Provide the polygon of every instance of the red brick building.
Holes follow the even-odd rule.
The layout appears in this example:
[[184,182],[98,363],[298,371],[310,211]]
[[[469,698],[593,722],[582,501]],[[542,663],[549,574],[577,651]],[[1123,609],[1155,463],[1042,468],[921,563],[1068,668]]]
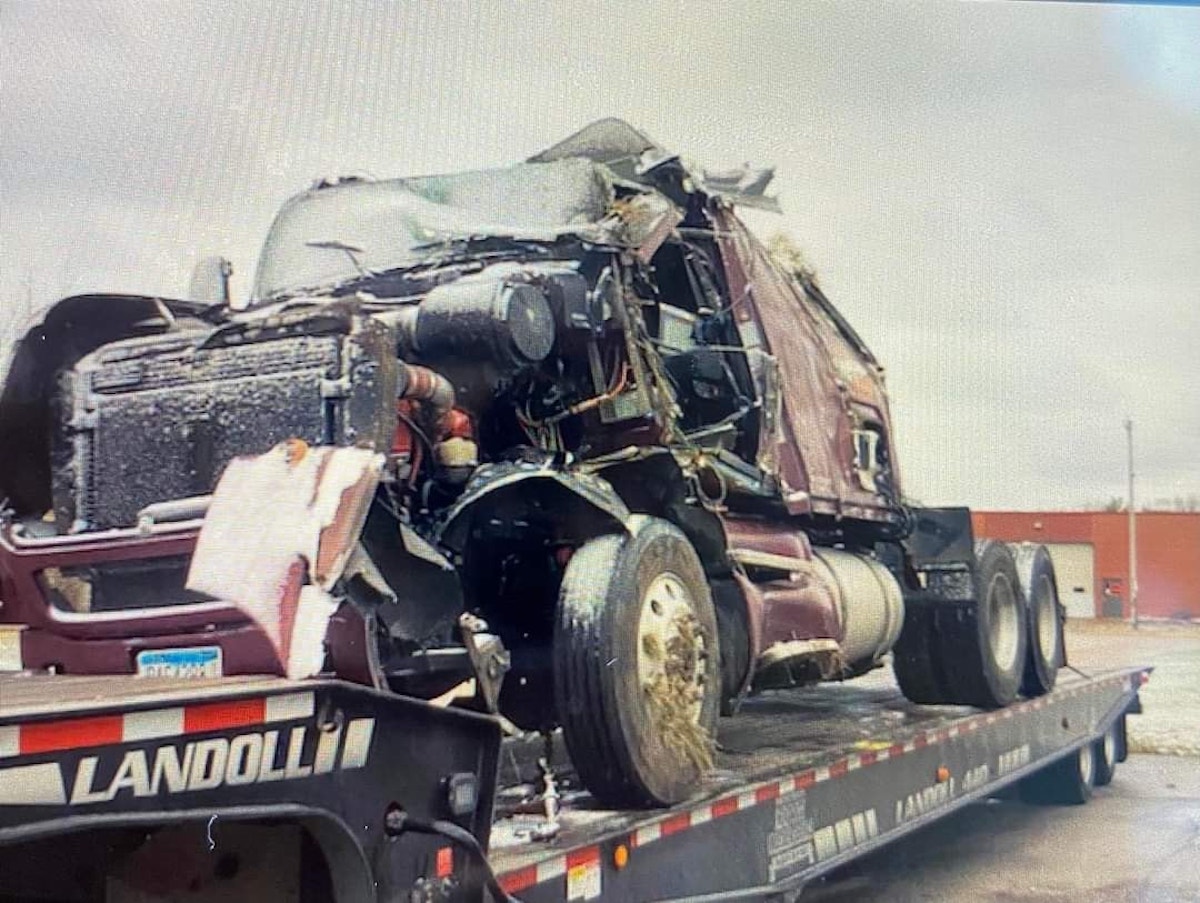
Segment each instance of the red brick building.
[[[1128,514],[1112,512],[972,512],[975,534],[1007,541],[1034,541],[1048,545],[1055,563],[1060,597],[1072,617],[1129,617],[1129,567]],[[1139,616],[1149,618],[1200,618],[1200,513],[1140,512],[1137,516],[1137,548]]]

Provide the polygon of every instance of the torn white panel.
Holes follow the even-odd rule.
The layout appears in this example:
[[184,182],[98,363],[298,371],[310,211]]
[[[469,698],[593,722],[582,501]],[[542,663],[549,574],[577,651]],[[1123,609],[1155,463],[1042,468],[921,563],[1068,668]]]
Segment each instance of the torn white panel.
[[309,448],[301,443],[284,443],[262,456],[236,459],[228,465],[215,491],[199,537],[188,578],[187,588],[235,603],[257,622],[273,643],[287,676],[294,679],[316,675],[323,664],[326,627],[338,604],[327,592],[339,577],[356,542],[382,467],[383,457],[367,450],[340,448]]
[[337,610],[338,604],[329,593],[317,586],[305,585],[300,591],[289,650],[286,661],[286,676],[294,679],[316,675],[321,671],[325,654],[324,641],[329,620]]

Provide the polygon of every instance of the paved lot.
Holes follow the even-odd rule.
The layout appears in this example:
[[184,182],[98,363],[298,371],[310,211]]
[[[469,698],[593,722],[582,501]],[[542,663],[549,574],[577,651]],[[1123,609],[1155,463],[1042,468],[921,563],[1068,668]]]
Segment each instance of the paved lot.
[[1155,665],[1156,671],[1142,693],[1145,714],[1128,719],[1131,748],[1160,755],[1135,754],[1119,767],[1111,787],[1098,789],[1088,806],[1047,808],[996,800],[974,805],[831,876],[802,895],[801,902],[924,903],[928,901],[974,901],[992,903],[1195,903],[1200,900],[1200,625],[1145,625],[1136,631],[1126,625],[1097,622],[1069,622],[1068,647],[1072,664],[1084,671],[1138,664]]
[[1195,903],[1200,899],[1200,761],[1188,757],[1135,755],[1118,767],[1112,786],[1096,790],[1096,796],[1087,806],[1039,807],[1013,802],[979,803],[888,847],[814,885],[801,898],[801,903],[925,903],[929,901],[962,901],[984,903]]
[[1068,658],[1072,665],[1084,670],[1146,664],[1156,667],[1149,683],[1142,689],[1143,715],[1130,718],[1128,723],[1131,750],[1200,757],[1200,624],[1148,624],[1134,630],[1126,624],[1100,621],[1068,621]]

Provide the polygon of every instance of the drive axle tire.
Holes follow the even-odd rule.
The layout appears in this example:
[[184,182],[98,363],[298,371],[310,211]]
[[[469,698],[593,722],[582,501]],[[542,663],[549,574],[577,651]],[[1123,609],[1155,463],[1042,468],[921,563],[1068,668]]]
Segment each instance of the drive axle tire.
[[1008,705],[1016,699],[1024,672],[1028,641],[1027,620],[1015,564],[1009,550],[1003,543],[981,539],[975,543],[976,570],[975,598],[972,602],[941,605],[937,613],[946,702],[992,708]]
[[1021,799],[1028,803],[1056,805],[1082,805],[1091,798],[1095,784],[1097,757],[1095,743],[1088,742],[1074,752],[1031,775],[1020,782],[1019,791]]
[[1031,698],[1049,693],[1055,685],[1057,674],[1063,663],[1063,628],[1053,561],[1046,546],[1025,543],[1010,546],[1016,566],[1027,614],[1029,642],[1021,688],[1022,694]]
[[940,654],[932,609],[911,606],[906,610],[904,626],[899,639],[893,650],[893,670],[901,690],[906,698],[914,703],[936,705],[947,701],[934,657]]
[[691,796],[710,766],[721,684],[715,611],[706,577],[696,553],[683,533],[667,521],[640,516],[630,519],[630,535],[606,535],[585,543],[569,560],[560,591],[553,647],[555,702],[570,757],[583,783],[602,805],[617,807],[671,805]]

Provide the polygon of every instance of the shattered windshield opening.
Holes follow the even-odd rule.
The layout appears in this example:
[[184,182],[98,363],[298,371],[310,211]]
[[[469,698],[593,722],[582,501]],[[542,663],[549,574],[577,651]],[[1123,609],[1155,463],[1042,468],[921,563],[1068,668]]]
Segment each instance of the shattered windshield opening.
[[262,301],[362,278],[366,274],[414,266],[444,253],[446,243],[481,236],[551,239],[566,232],[576,232],[599,221],[606,213],[610,190],[598,167],[588,161],[570,160],[544,164],[525,164],[505,169],[372,183],[355,182],[311,190],[288,202],[275,220],[265,243],[256,278],[254,299]]

